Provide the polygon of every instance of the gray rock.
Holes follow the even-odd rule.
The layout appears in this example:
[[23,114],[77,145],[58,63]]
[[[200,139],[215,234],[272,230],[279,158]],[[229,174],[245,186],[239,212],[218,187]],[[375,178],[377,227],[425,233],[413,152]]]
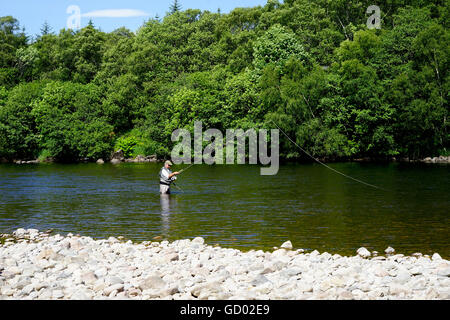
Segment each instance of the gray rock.
[[256,277],[256,278],[251,281],[251,285],[256,287],[264,284],[268,282],[271,282],[263,275],[261,274]]
[[123,161],[125,160],[124,156],[124,152],[120,149],[116,151],[111,154],[111,158],[112,160],[117,159],[115,160]]
[[393,254],[395,251],[395,249],[391,247],[389,247],[385,249],[385,253],[391,255],[389,254]]
[[297,267],[293,267],[291,268],[285,269],[281,271],[280,270],[280,275],[284,277],[289,279],[289,278],[297,276],[302,273],[302,269]]

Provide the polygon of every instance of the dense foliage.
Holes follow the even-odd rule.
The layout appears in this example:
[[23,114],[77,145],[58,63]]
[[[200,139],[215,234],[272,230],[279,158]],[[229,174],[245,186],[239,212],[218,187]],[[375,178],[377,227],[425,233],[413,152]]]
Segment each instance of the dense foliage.
[[[357,157],[390,158],[394,156],[422,157],[449,153],[450,34],[448,28],[450,0],[394,0],[377,1],[381,11],[381,29],[368,29],[366,22],[369,16],[366,12],[372,1],[352,0],[286,0],[282,3],[270,0],[262,7],[238,8],[226,14],[191,9],[183,10],[179,1],[174,3],[165,17],[150,19],[135,33],[123,28],[107,33],[97,30],[92,23],[77,32],[64,29],[56,35],[46,23],[41,34],[31,40],[20,29],[19,21],[10,16],[0,18],[0,158],[17,159],[51,157],[58,161],[72,161],[107,157],[114,148],[122,148],[128,156],[157,153],[161,157],[167,156],[172,148],[171,133],[178,128],[192,129],[194,120],[201,120],[205,128],[274,128],[273,121],[315,157],[347,159]],[[292,143],[282,137],[281,154],[284,159],[300,159],[304,156]]]

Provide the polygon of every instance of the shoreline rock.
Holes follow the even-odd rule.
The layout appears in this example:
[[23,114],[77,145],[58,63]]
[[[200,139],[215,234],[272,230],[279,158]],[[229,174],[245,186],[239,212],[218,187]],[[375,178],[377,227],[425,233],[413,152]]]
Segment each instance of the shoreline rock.
[[438,157],[427,157],[423,159],[419,160],[420,162],[429,163],[450,163],[450,156],[442,156],[442,155]]
[[131,299],[135,300],[162,299],[188,300],[195,299],[238,299],[253,300],[281,299],[285,300],[318,299],[450,299],[450,263],[435,252],[432,258],[420,255],[406,256],[401,254],[371,257],[367,249],[360,248],[355,256],[343,256],[315,251],[305,254],[302,249],[293,250],[291,242],[285,243],[284,248],[273,251],[252,250],[245,252],[235,249],[207,245],[202,237],[172,241],[134,243],[121,237],[96,240],[89,237],[70,234],[66,236],[50,235],[51,231],[41,232],[35,229],[21,229],[1,236],[0,249],[0,299],[78,299],[85,300],[108,299]]

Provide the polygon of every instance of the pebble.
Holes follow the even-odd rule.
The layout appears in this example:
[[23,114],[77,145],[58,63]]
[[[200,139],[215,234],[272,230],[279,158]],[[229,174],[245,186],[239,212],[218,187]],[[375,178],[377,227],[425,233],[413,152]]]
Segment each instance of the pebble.
[[[254,299],[260,300],[275,299],[337,299],[341,300],[360,299],[450,299],[450,263],[437,253],[431,257],[417,253],[411,256],[394,254],[395,250],[389,247],[385,251],[386,257],[370,253],[364,246],[358,249],[355,256],[343,256],[315,250],[308,254],[300,249],[294,251],[291,241],[287,241],[272,252],[259,250],[244,251],[207,245],[202,237],[186,240],[134,243],[119,236],[100,240],[69,234],[65,236],[42,233],[35,229],[21,228],[2,238],[12,238],[11,242],[0,244],[0,299],[69,299],[73,300],[110,299],[170,299],[197,300]],[[29,239],[25,242],[16,240]]]
[[357,254],[361,257],[366,258],[371,256],[371,254],[366,248],[362,247],[357,250]]
[[385,249],[385,253],[389,255],[394,253],[395,251],[395,249],[391,247],[389,247]]
[[293,249],[293,245],[292,245],[291,241],[287,241],[283,243],[280,247],[280,248],[287,249]]
[[440,255],[438,253],[434,253],[432,256],[432,258],[431,258],[433,261],[440,260],[442,259]]

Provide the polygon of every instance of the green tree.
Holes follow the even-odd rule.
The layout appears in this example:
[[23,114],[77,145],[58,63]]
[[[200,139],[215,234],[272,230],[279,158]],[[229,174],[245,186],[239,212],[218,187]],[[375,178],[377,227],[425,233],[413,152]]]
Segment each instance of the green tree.
[[285,27],[278,25],[274,25],[261,37],[255,42],[254,49],[254,60],[253,62],[256,70],[262,70],[267,64],[273,64],[278,67],[283,67],[290,57],[295,57],[307,63],[309,63],[311,59],[309,55],[300,43],[296,38],[294,33]]
[[17,60],[16,53],[16,49],[25,48],[27,42],[27,38],[24,32],[20,32],[20,26],[18,20],[10,16],[0,17],[0,85],[11,87],[18,83],[18,72],[15,66]]
[[92,84],[85,85],[68,82],[55,82],[47,84],[41,100],[37,102],[32,111],[40,137],[40,146],[49,155],[59,161],[72,161],[87,158],[95,160],[102,157],[107,158],[112,150],[114,136],[112,127],[108,122],[100,102],[103,98],[100,88]]
[[28,159],[37,157],[39,150],[39,133],[36,129],[35,121],[32,112],[33,106],[42,96],[46,83],[44,82],[32,82],[21,84],[12,89],[4,99],[4,106],[0,105],[0,157],[4,157],[8,159]]
[[180,2],[179,4],[178,0],[174,0],[172,4],[170,5],[169,9],[169,13],[171,14],[181,11],[182,8]]

